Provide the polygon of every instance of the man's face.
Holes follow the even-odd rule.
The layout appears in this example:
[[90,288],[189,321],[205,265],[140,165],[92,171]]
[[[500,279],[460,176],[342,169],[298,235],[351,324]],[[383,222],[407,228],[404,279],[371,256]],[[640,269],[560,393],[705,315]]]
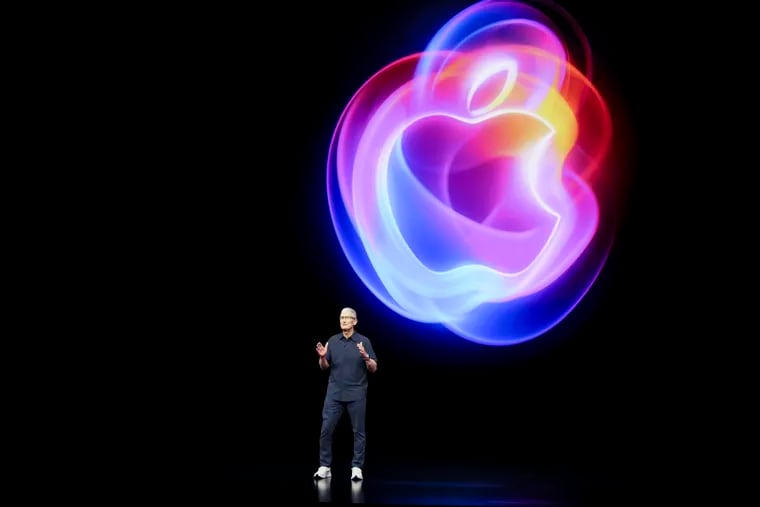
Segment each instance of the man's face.
[[342,312],[340,316],[340,324],[342,330],[350,330],[354,325],[355,321],[355,317],[352,313],[348,312]]

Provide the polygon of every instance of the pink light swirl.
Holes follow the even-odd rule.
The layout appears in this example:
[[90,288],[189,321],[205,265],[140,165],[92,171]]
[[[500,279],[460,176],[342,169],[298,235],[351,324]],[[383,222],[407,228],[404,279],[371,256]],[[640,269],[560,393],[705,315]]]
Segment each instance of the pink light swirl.
[[328,200],[336,233],[348,260],[365,285],[389,308],[414,321],[442,324],[464,339],[491,345],[508,345],[534,338],[555,326],[578,304],[595,280],[606,259],[612,235],[599,226],[604,210],[596,185],[612,140],[611,118],[606,104],[590,80],[590,50],[577,25],[567,16],[561,19],[572,28],[572,41],[562,40],[550,15],[566,14],[558,9],[548,13],[520,2],[482,1],[462,11],[441,28],[424,51],[395,61],[371,77],[350,100],[338,123],[330,148],[327,177]]

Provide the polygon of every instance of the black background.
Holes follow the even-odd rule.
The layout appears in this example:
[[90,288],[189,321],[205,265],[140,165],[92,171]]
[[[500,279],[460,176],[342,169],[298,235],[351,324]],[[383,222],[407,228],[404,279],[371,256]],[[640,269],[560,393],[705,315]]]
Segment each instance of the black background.
[[[373,73],[400,57],[422,49],[437,29],[470,2],[421,1],[265,7],[258,9],[182,12],[174,16],[156,71],[173,76],[172,85],[158,92],[177,131],[167,133],[178,156],[166,162],[172,176],[157,182],[167,211],[156,225],[156,243],[171,245],[153,298],[171,302],[149,310],[157,319],[153,327],[171,347],[164,367],[170,380],[165,405],[181,400],[190,408],[176,432],[192,429],[186,451],[208,446],[216,464],[318,464],[318,439],[326,375],[318,369],[314,345],[339,331],[340,308],[350,305],[358,310],[358,330],[372,339],[380,363],[369,393],[367,462],[414,462],[577,463],[592,460],[625,464],[663,449],[654,442],[678,440],[667,361],[675,347],[673,300],[678,297],[678,274],[662,272],[677,250],[671,233],[669,152],[664,139],[669,127],[659,119],[670,77],[679,71],[678,39],[669,35],[667,24],[642,5],[574,1],[561,3],[575,16],[591,42],[598,86],[609,101],[615,123],[613,153],[625,188],[619,232],[607,264],[593,288],[566,320],[540,338],[513,347],[487,347],[462,340],[439,328],[398,318],[364,287],[343,255],[331,223],[324,184],[328,146],[337,120],[350,97]],[[350,428],[345,420],[336,434],[336,459],[350,460]]]

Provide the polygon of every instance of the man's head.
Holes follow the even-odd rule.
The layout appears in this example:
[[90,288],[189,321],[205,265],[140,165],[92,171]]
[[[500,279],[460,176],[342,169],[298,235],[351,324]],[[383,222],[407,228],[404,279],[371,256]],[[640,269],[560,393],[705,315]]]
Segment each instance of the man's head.
[[343,332],[349,332],[353,329],[357,322],[357,315],[355,310],[349,307],[341,309],[340,318],[340,325]]

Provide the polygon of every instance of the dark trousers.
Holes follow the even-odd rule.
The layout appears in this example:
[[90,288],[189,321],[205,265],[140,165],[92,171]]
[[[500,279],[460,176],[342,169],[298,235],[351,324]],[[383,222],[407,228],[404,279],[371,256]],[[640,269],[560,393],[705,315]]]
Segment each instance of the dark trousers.
[[328,395],[325,399],[322,413],[323,417],[320,436],[320,466],[331,466],[333,454],[332,449],[334,431],[344,411],[348,412],[353,431],[353,450],[352,467],[363,467],[365,455],[365,443],[366,439],[365,426],[366,398],[353,401],[337,401]]

